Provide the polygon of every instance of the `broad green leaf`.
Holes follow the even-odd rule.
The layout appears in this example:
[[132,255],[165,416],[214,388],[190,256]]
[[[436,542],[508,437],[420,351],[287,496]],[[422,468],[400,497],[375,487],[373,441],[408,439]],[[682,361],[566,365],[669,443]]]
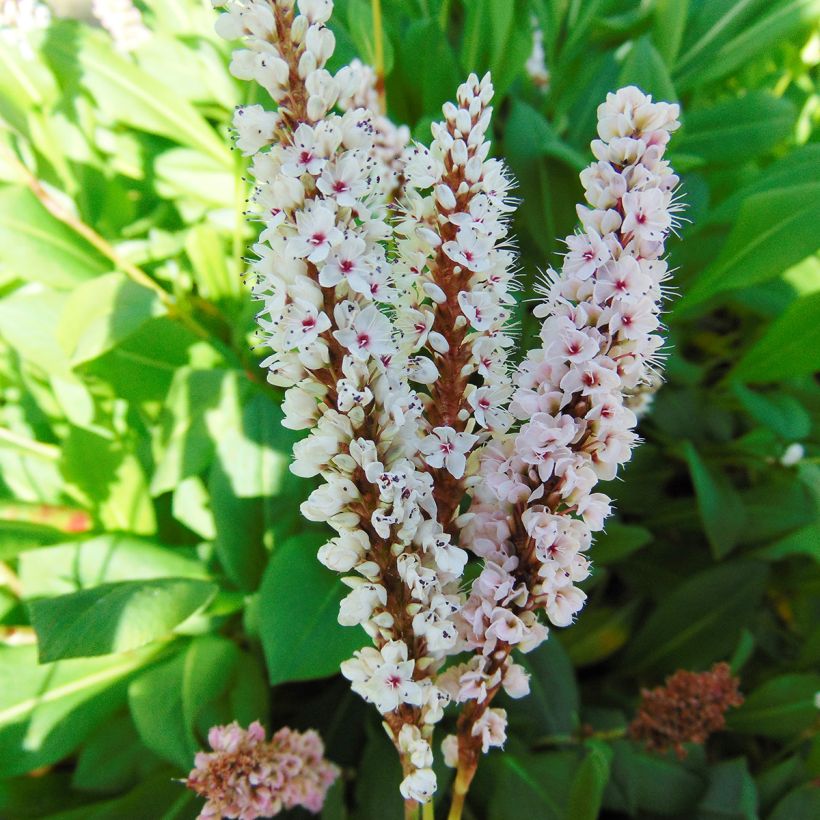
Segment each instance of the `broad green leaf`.
[[[366,0],[347,0],[347,22],[348,30],[363,62],[374,67],[377,63],[377,54],[375,36],[375,28],[371,3]],[[382,35],[381,40],[383,68],[385,75],[389,75],[393,69],[394,59],[394,50],[387,31],[385,29],[383,16],[382,23]]]
[[516,77],[522,70],[531,50],[532,38],[529,28],[527,3],[522,0],[471,0],[463,3],[465,7],[465,18],[460,55],[462,70],[466,72],[475,72],[479,77],[486,71],[491,71],[496,93],[496,104],[498,104]]
[[491,820],[508,820],[512,807],[516,816],[536,818],[540,820],[567,820],[570,796],[574,777],[580,762],[578,755],[574,752],[554,752],[535,754],[529,752],[518,744],[512,743],[505,747],[504,753],[482,762],[485,772],[491,776],[491,785],[485,803],[481,791],[476,790],[482,805],[486,805],[487,817]]
[[339,602],[347,590],[333,574],[318,562],[316,554],[322,540],[313,531],[290,539],[276,546],[265,573],[260,591],[260,619],[261,635],[271,684],[332,676],[338,672],[339,664],[368,641],[361,629],[340,626],[337,621]]
[[35,646],[0,646],[0,776],[8,777],[54,763],[73,751],[97,725],[106,720],[122,701],[125,681],[156,654],[152,650],[127,653],[114,658],[62,661],[52,664],[38,665]]
[[228,148],[202,116],[184,99],[176,94],[171,83],[161,82],[145,72],[115,50],[112,43],[102,33],[63,21],[50,41],[48,57],[66,77],[79,73],[80,84],[91,93],[100,108],[110,117],[128,126],[166,137],[176,142],[199,150],[230,168],[232,164]]
[[652,611],[642,628],[629,644],[623,660],[623,667],[660,674],[680,668],[701,668],[728,655],[734,648],[741,630],[758,604],[764,591],[767,572],[765,565],[744,561],[726,562],[687,578]]
[[720,761],[710,766],[708,771],[709,779],[706,791],[698,806],[696,820],[755,820],[759,817],[757,791],[754,780],[749,772],[746,758]]
[[675,307],[675,314],[684,314],[687,310],[722,292],[750,286],[773,278],[816,251],[818,246],[816,226],[820,223],[820,183],[808,181],[800,187],[753,194],[743,202],[737,222],[715,262],[699,275],[685,296]]
[[266,498],[238,498],[220,462],[216,461],[212,466],[209,475],[208,486],[215,529],[215,551],[228,578],[241,589],[251,591],[257,589],[267,558],[264,542],[266,521],[265,516]]
[[820,291],[795,300],[787,310],[767,328],[761,339],[747,351],[733,371],[733,376],[747,383],[761,383],[778,381],[783,379],[810,374],[820,370]]
[[226,297],[235,298],[242,292],[242,285],[238,275],[228,267],[225,244],[216,229],[209,225],[202,223],[191,229],[186,237],[185,250],[191,262],[199,293],[214,302]]
[[41,663],[64,658],[83,657],[123,652],[168,636],[175,627],[207,603],[216,592],[216,585],[202,580],[165,578],[109,583],[57,597],[32,600],[28,605],[33,625],[38,635]]
[[[685,90],[725,77],[750,60],[759,57],[772,47],[804,28],[808,29],[816,20],[818,8],[816,0],[777,0],[761,4],[758,0],[757,5],[762,7],[758,13],[753,14],[746,25],[729,39],[713,38],[708,47],[701,50],[699,56],[695,60],[695,48],[685,53],[685,68],[680,64],[678,73],[675,78],[678,88]],[[727,17],[733,16],[736,10],[747,10],[752,3],[747,0],[738,0],[730,4]]]
[[624,812],[633,817],[651,816],[655,815],[692,817],[695,805],[703,791],[704,785],[700,777],[689,771],[677,761],[644,752],[628,740],[617,740],[611,745],[614,753],[611,764],[611,775],[604,797],[604,808],[619,812]]
[[667,66],[674,66],[678,55],[686,26],[690,4],[690,0],[656,0],[652,7],[652,36],[655,47]]
[[605,787],[609,779],[613,752],[609,745],[601,741],[591,740],[586,743],[587,753],[575,774],[570,793],[567,820],[596,820],[600,815]]
[[637,601],[620,607],[600,606],[583,611],[574,627],[561,634],[561,640],[573,664],[580,667],[600,662],[622,648],[629,638],[637,615]]
[[132,715],[142,742],[155,753],[184,771],[191,768],[194,754],[206,738],[197,732],[196,723],[200,715],[214,700],[222,695],[233,678],[235,665],[239,657],[234,645],[225,639],[214,636],[203,636],[192,641],[187,648],[168,661],[144,673],[130,683],[128,695]]
[[820,813],[820,791],[815,784],[808,783],[791,792],[779,801],[767,820],[815,820]]
[[654,99],[675,102],[678,96],[664,60],[654,46],[649,36],[643,36],[634,42],[624,61],[619,78],[619,86],[636,85],[644,92],[652,95]]
[[188,549],[167,547],[145,540],[123,534],[109,533],[86,540],[52,546],[30,551],[19,558],[19,576],[25,598],[61,595],[106,583],[174,577],[207,580],[208,576],[204,567]]
[[355,820],[402,820],[404,813],[401,798],[397,798],[396,783],[401,782],[402,772],[400,763],[393,747],[384,732],[370,732],[359,766],[359,772],[355,783],[357,810],[354,816]]
[[98,357],[130,336],[149,320],[164,313],[165,309],[155,292],[120,273],[111,273],[104,276],[99,276],[75,289],[65,304],[57,333],[58,339],[74,366]]
[[158,194],[168,199],[191,198],[212,206],[223,208],[232,207],[236,201],[235,176],[232,166],[210,154],[186,148],[172,148],[159,155],[155,161],[154,166]]
[[723,558],[736,546],[743,530],[745,515],[742,498],[722,470],[704,461],[691,442],[685,442],[684,450],[697,500],[697,504],[705,533],[716,558]]
[[133,442],[119,439],[115,433],[99,428],[100,432],[71,425],[63,446],[60,463],[61,472],[66,482],[78,497],[82,498],[104,526],[110,529],[128,531],[138,534],[151,535],[156,531],[155,513],[141,461],[134,452]]
[[820,689],[820,674],[787,674],[775,678],[765,683],[748,695],[741,706],[727,715],[727,725],[731,731],[775,738],[789,738],[797,735],[812,724],[817,718],[816,694]]
[[68,226],[50,214],[28,189],[10,186],[0,189],[0,262],[22,279],[41,283],[53,288],[69,288],[111,269],[112,264]]
[[157,466],[151,482],[151,492],[155,496],[174,489],[183,479],[199,474],[210,464],[214,454],[214,443],[211,437],[205,417],[218,405],[222,384],[228,374],[225,370],[200,370],[181,368],[175,373],[165,405],[161,428],[157,437],[156,446],[158,451]]
[[754,556],[763,560],[778,561],[794,556],[809,556],[820,564],[820,524],[811,524],[788,535],[773,543],[755,551]]
[[552,637],[537,649],[516,659],[530,674],[530,695],[521,699],[512,699],[504,695],[498,699],[508,711],[510,727],[521,736],[537,741],[552,735],[569,735],[577,729],[579,722],[580,699],[572,663],[560,641]]
[[653,538],[651,531],[641,526],[624,524],[617,521],[611,521],[607,523],[605,531],[598,535],[593,546],[594,552],[594,561],[596,565],[607,565],[619,562],[652,542]]
[[717,222],[731,225],[737,218],[744,201],[754,193],[799,189],[816,174],[816,170],[820,165],[820,144],[812,143],[794,149],[768,166],[760,173],[755,174],[749,181],[729,196],[716,207],[708,212],[691,227],[692,232],[705,226]]
[[680,135],[675,137],[674,151],[684,154],[692,154],[704,159],[712,166],[720,164],[741,164],[769,152],[792,132],[796,119],[796,112],[793,104],[787,100],[764,92],[753,91],[743,96],[722,102],[708,108],[694,108],[685,118],[685,125]]
[[781,392],[771,392],[765,395],[746,388],[740,384],[734,384],[733,389],[744,408],[757,422],[770,428],[782,438],[791,441],[806,439],[811,432],[812,422],[810,414],[796,398]]
[[72,778],[71,784],[73,788],[93,792],[105,792],[120,791],[136,782],[139,775],[141,765],[149,755],[137,736],[133,723],[128,714],[124,713],[99,727],[88,739],[79,754]]

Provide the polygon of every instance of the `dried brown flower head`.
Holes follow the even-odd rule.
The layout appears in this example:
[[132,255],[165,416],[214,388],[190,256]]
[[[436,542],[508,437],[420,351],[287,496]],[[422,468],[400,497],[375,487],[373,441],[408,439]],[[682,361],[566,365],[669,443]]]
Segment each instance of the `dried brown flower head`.
[[636,741],[643,742],[648,750],[664,753],[672,747],[680,760],[686,757],[685,743],[704,744],[711,734],[723,728],[725,724],[725,714],[729,708],[739,706],[744,700],[739,691],[739,679],[732,675],[727,663],[716,663],[710,671],[696,672],[680,670],[667,678],[664,685],[651,690],[643,689],[636,716],[629,728],[629,736]]

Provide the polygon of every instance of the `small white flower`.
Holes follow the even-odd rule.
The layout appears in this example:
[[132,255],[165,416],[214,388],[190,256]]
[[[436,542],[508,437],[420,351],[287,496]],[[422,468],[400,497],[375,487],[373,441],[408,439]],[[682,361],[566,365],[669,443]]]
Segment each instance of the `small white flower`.
[[392,331],[389,321],[379,310],[375,305],[369,305],[356,314],[351,326],[345,329],[334,331],[334,336],[340,344],[347,348],[354,357],[361,360],[365,360],[371,356],[376,357],[393,353]]
[[453,428],[449,427],[437,427],[419,444],[419,451],[425,456],[425,460],[428,465],[435,468],[445,468],[456,478],[462,478],[466,467],[466,455],[478,440],[478,436],[462,432],[456,432]]
[[335,216],[331,210],[322,205],[315,204],[309,210],[297,211],[296,216],[298,234],[287,241],[287,251],[295,258],[307,258],[309,262],[318,263],[324,261],[330,253],[331,247],[342,240],[343,235],[336,225]]
[[422,804],[426,803],[430,800],[436,789],[437,784],[435,772],[430,768],[423,768],[415,770],[404,778],[400,785],[400,792],[406,800],[414,800]]

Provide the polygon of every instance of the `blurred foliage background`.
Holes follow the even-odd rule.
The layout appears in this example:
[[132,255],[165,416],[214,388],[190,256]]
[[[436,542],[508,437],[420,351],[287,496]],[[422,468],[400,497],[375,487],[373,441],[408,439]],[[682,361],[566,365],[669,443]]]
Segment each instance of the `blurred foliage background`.
[[[214,13],[206,0],[146,0],[137,4],[151,33],[127,54],[94,22],[58,18],[20,41],[2,31],[0,60],[0,817],[131,820],[196,817],[198,805],[179,783],[211,724],[233,720],[317,727],[344,773],[322,817],[379,820],[400,817],[397,762],[372,711],[334,674],[364,635],[335,625],[340,584],[314,560],[324,532],[298,518],[298,505],[311,488],[286,470],[294,435],[280,427],[279,392],[266,384],[252,339],[254,309],[241,279],[251,231],[241,215],[246,194],[242,158],[229,149],[232,107],[254,92],[227,74],[228,47],[212,35]],[[818,702],[820,686],[820,442],[818,429],[820,350],[820,148],[817,144],[818,1],[810,0],[384,0],[385,53],[390,114],[426,141],[431,121],[468,71],[492,69],[496,86],[496,152],[509,158],[524,203],[516,219],[526,296],[571,229],[599,101],[627,82],[683,106],[683,127],[672,141],[672,163],[682,173],[689,223],[671,246],[680,298],[671,307],[668,376],[640,430],[647,441],[615,488],[619,515],[594,548],[588,605],[572,628],[559,631],[526,661],[534,674],[531,697],[507,704],[513,730],[506,749],[483,760],[469,809],[474,820],[654,817],[801,820],[820,817]],[[747,703],[730,713],[728,730],[685,758],[652,755],[617,735],[633,715],[641,686],[654,686],[678,668],[703,669],[725,659],[740,678]],[[373,60],[373,27],[369,0],[336,0],[336,67],[356,55]],[[535,24],[542,30],[547,72],[536,84],[525,72]],[[522,303],[524,344],[535,328]]]

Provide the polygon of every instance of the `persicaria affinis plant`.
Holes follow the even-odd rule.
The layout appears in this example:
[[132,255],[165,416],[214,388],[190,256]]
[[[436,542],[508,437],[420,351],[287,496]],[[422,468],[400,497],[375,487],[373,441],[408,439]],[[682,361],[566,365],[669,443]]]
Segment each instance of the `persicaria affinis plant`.
[[[513,326],[516,256],[510,230],[512,179],[502,160],[490,156],[491,77],[469,76],[433,127],[430,145],[414,143],[380,111],[374,72],[357,62],[331,74],[325,67],[334,50],[330,0],[235,0],[216,23],[221,36],[242,41],[230,65],[235,76],[262,85],[278,107],[244,106],[235,111],[236,146],[251,159],[254,182],[250,215],[262,225],[251,265],[268,381],[285,388],[285,425],[308,433],[294,448],[293,473],[322,481],[301,508],[306,519],[326,523],[334,532],[317,557],[350,588],[340,607],[339,623],[363,628],[373,642],[341,665],[354,691],[377,708],[403,765],[402,793],[410,817],[434,795],[433,735],[449,704],[458,711],[457,733],[443,739],[444,759],[457,769],[451,817],[457,818],[482,753],[505,742],[506,714],[492,704],[499,690],[518,698],[529,693],[528,674],[513,652],[530,652],[548,637],[549,625],[568,627],[585,602],[580,584],[590,573],[589,548],[610,512],[610,500],[595,485],[615,477],[637,443],[633,397],[657,380],[662,342],[660,317],[668,273],[663,244],[675,225],[677,177],[663,156],[671,133],[678,127],[678,106],[655,102],[635,87],[620,89],[599,106],[595,161],[581,173],[587,203],[578,207],[580,230],[566,238],[567,252],[559,269],[547,271],[535,315],[543,321],[536,345],[518,362]],[[470,585],[463,578],[470,559],[481,564]]]

